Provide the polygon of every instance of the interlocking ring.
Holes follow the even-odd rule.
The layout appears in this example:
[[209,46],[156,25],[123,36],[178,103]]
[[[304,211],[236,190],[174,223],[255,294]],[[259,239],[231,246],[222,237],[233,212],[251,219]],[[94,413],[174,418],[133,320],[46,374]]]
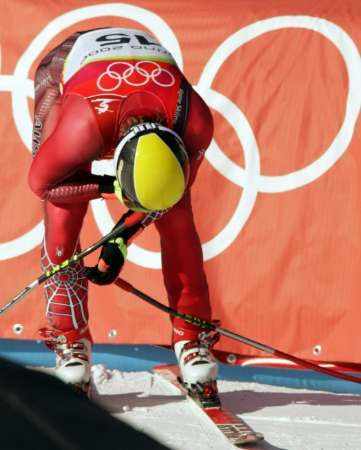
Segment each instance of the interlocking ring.
[[[157,62],[151,61],[138,61],[135,65],[124,61],[117,61],[108,65],[105,72],[100,75],[97,80],[97,87],[104,92],[111,92],[119,89],[123,82],[129,85],[137,87],[146,85],[151,80],[160,87],[169,87],[175,85],[175,78],[171,72],[166,69],[161,67]],[[131,78],[133,74],[137,74],[144,78],[139,81],[132,81]],[[123,66],[128,67],[121,73],[113,69],[117,66]],[[152,65],[155,67],[149,72],[147,68],[141,67],[143,65]],[[115,83],[109,87],[106,86],[109,79],[115,80]],[[163,80],[168,76],[170,80],[167,82]]]

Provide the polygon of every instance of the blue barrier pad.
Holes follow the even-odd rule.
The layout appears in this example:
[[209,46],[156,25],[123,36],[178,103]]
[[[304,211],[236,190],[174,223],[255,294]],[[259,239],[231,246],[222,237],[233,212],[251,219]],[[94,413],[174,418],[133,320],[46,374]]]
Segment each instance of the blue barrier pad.
[[[331,377],[315,371],[285,368],[245,367],[228,365],[220,363],[219,377],[222,379],[265,384],[302,389],[316,390],[347,394],[361,394],[361,384],[346,381]],[[174,364],[176,359],[173,351],[163,347],[151,345],[95,344],[93,348],[93,364],[102,364],[109,368],[124,371],[150,371],[155,365],[164,364]],[[48,350],[42,341],[0,339],[0,356],[26,366],[39,366],[52,367],[55,363],[54,353]]]

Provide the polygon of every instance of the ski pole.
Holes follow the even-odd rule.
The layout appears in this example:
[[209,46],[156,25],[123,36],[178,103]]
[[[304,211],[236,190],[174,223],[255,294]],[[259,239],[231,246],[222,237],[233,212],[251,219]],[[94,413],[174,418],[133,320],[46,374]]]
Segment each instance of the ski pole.
[[96,250],[109,240],[116,236],[128,228],[139,223],[145,224],[148,219],[153,220],[151,214],[147,214],[138,212],[127,217],[116,227],[98,241],[84,250],[59,264],[54,266],[49,270],[45,272],[36,279],[30,283],[7,303],[0,308],[0,315],[4,314],[9,309],[21,300],[34,289],[41,284],[54,275],[68,268],[73,263],[77,262]]
[[157,308],[175,317],[183,319],[184,321],[202,328],[215,331],[227,337],[277,357],[285,359],[312,370],[337,378],[361,384],[361,377],[359,377],[332,370],[318,365],[309,361],[281,351],[228,330],[220,327],[215,324],[202,319],[198,317],[180,312],[159,302],[136,288],[126,281],[120,278],[117,278],[114,283],[122,289],[131,293]]

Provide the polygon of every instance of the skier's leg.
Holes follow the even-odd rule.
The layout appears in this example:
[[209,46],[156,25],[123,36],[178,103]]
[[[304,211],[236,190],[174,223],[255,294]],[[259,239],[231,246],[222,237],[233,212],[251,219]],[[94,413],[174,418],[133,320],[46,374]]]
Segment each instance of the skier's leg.
[[[82,273],[83,262],[79,261],[73,264],[67,269],[55,275],[45,283],[45,293],[47,308],[47,318],[50,325],[59,330],[65,331],[84,328],[88,321],[87,298],[87,279]],[[42,270],[45,271],[67,259],[80,250],[79,236],[84,216],[87,209],[87,203],[59,205],[55,205],[46,201],[44,205],[45,215],[45,236],[42,248]]]
[[[71,383],[85,383],[89,381],[90,373],[90,367],[91,339],[88,327],[87,291],[88,287],[87,279],[82,273],[83,262],[80,261],[70,265],[67,269],[56,274],[47,281],[44,288],[46,303],[46,315],[50,328],[42,330],[48,346],[57,353],[57,366],[56,371],[58,376],[65,381]],[[59,205],[55,205],[46,201],[44,205],[45,227],[45,236],[42,248],[42,270],[45,271],[69,258],[76,252],[80,250],[79,235],[87,208],[87,203]]]
[[[170,306],[184,313],[198,316],[206,320],[210,320],[211,311],[207,281],[203,266],[203,260],[200,240],[194,224],[190,196],[188,192],[181,201],[155,223],[160,235],[163,277],[169,300]],[[174,318],[173,323],[175,328],[173,340],[176,341],[183,337],[196,338],[200,329],[195,325],[186,323],[182,319]]]
[[[160,234],[161,239],[162,267],[165,285],[167,290],[170,306],[184,313],[197,316],[210,322],[211,314],[208,287],[203,265],[203,258],[200,240],[194,224],[189,191],[180,202],[156,222],[156,226]],[[207,347],[207,339],[200,339],[201,329],[195,325],[190,324],[179,318],[174,318],[173,323],[173,343],[178,358],[183,379],[186,383],[205,382],[216,379],[217,373],[217,365],[210,351],[211,342]]]

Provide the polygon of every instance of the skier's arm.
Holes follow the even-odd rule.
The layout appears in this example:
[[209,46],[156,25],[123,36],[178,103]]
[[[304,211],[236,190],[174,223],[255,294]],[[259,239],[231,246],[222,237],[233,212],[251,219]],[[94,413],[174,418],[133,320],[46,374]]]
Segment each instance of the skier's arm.
[[54,187],[47,190],[45,195],[42,198],[56,204],[61,203],[62,204],[84,202],[94,199],[99,198],[116,199],[113,183],[114,183],[115,177],[104,175],[102,176],[93,174],[79,170],[73,176],[69,177],[63,182]]
[[103,178],[86,173],[92,161],[100,156],[103,146],[102,140],[94,114],[86,100],[81,97],[73,95],[66,98],[62,104],[58,121],[53,132],[41,146],[32,162],[29,174],[29,184],[34,193],[44,200],[48,200],[54,203],[82,202],[100,197],[100,191],[99,187]]
[[[118,276],[125,262],[127,254],[127,247],[135,238],[148,224],[153,223],[151,219],[147,220],[141,220],[124,231],[103,246],[96,266],[85,268],[85,276],[91,281],[96,284],[102,285],[111,284]],[[136,212],[129,210],[123,215],[114,227],[115,228],[122,223],[128,218]]]

